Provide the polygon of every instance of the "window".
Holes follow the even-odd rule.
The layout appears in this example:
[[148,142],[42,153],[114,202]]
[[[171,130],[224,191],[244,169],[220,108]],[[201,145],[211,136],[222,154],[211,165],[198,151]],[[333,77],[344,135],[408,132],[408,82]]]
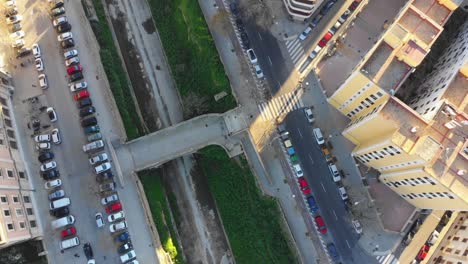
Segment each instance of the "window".
[[7,196],[3,195],[4,196],[0,196],[0,202],[3,203],[8,203],[8,199]]
[[26,208],[27,214],[28,215],[34,215],[33,210],[32,208]]
[[19,201],[18,196],[12,196],[13,202],[14,203],[19,203]]
[[0,98],[0,104],[4,105],[2,106],[7,106],[7,102],[5,98],[1,97]]
[[14,131],[9,129],[7,131],[8,138],[9,137],[14,139],[15,137]]
[[466,226],[462,226],[461,225],[460,230],[466,230]]
[[460,254],[461,250],[457,250],[453,253],[456,255]]
[[10,147],[13,149],[19,149],[17,147],[17,143],[14,141],[9,141]]
[[452,248],[447,248],[446,247],[445,252],[450,253],[452,252]]
[[31,201],[30,202],[30,197],[26,195],[24,196],[23,197],[24,203],[30,203]]
[[5,118],[4,121],[6,126],[11,128],[12,127],[12,123],[11,120]]
[[29,223],[31,228],[35,228],[37,225],[35,220],[33,220],[29,221]]
[[460,237],[454,237],[453,240],[455,241],[459,241]]
[[19,216],[23,216],[23,212],[21,208],[17,208],[16,211],[16,215]]
[[9,110],[5,108],[2,108],[2,111],[5,116],[10,117],[9,112]]
[[14,231],[14,227],[13,223],[7,223],[7,230],[10,231]]
[[25,229],[26,225],[25,227],[25,222],[19,222],[19,225],[20,229]]
[[23,179],[27,179],[26,178],[25,172],[21,171],[18,172],[19,178]]
[[11,216],[10,211],[11,210],[6,209],[2,210],[4,211],[4,216],[9,217],[7,216]]
[[8,170],[7,168],[7,173],[8,177],[13,178],[14,178],[14,175],[12,170]]

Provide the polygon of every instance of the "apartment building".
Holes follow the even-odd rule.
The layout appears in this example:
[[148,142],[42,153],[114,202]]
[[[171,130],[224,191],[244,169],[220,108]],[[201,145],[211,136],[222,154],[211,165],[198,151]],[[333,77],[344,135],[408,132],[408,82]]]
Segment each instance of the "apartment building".
[[11,114],[12,105],[10,97],[13,93],[14,89],[11,85],[11,79],[9,75],[0,71],[0,170],[0,249],[32,238],[38,237],[41,234],[37,223],[35,210],[32,203],[32,193],[33,189],[26,173],[25,167],[18,150],[17,142],[14,130],[15,124]]
[[315,1],[317,0],[283,0],[283,2],[288,13],[292,18],[296,20],[303,21],[311,17],[316,7],[316,2],[320,2],[317,4],[320,4],[321,0]]

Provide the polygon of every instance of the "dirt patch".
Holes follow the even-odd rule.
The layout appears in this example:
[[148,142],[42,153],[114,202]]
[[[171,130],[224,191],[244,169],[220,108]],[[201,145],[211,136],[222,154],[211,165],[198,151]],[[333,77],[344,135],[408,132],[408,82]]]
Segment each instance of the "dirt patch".
[[134,45],[128,41],[128,36],[125,24],[126,19],[124,14],[119,11],[116,19],[111,18],[113,28],[120,47],[120,51],[124,60],[126,67],[138,105],[142,114],[143,120],[150,133],[160,129],[159,119],[153,93],[150,88],[150,84],[147,80],[146,75],[142,66],[142,62],[138,59],[139,55]]
[[155,32],[155,27],[152,19],[150,18],[149,18],[143,23],[142,24],[143,28],[145,29],[146,33],[151,34]]

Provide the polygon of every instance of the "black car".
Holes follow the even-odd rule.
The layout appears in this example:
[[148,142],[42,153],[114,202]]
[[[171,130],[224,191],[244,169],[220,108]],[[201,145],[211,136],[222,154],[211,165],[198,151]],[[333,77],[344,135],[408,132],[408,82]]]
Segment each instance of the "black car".
[[24,57],[31,54],[32,52],[33,51],[29,48],[22,48],[18,50],[17,49],[17,53],[16,58],[19,58]]
[[56,29],[58,33],[62,33],[71,31],[71,24],[68,23],[68,22],[64,22],[66,23],[59,24],[57,28]]
[[62,5],[62,7],[53,8],[51,11],[51,15],[55,17],[57,17],[63,14],[65,14],[65,9]]
[[70,212],[68,207],[63,207],[59,208],[60,209],[50,211],[51,215],[56,216],[54,217],[59,218],[63,217],[68,216]]
[[123,254],[128,251],[134,248],[133,247],[133,246],[131,242],[126,242],[128,243],[125,243],[119,246],[117,251],[118,251],[119,254]]
[[7,18],[18,14],[18,10],[15,6],[14,8],[9,9],[4,12],[4,13]]
[[236,3],[231,3],[230,5],[230,9],[231,13],[235,16],[238,16],[239,15],[239,11]]
[[243,22],[241,18],[237,18],[235,22],[239,30],[241,30],[245,27],[244,26]]
[[89,106],[93,105],[92,104],[92,102],[90,98],[82,98],[84,99],[80,99],[77,104],[78,108],[82,109],[83,108]]
[[61,46],[64,50],[65,49],[71,48],[75,46],[74,40],[72,39],[68,39],[61,42]]
[[44,180],[49,180],[54,179],[60,176],[60,174],[58,170],[54,169],[46,171],[45,172],[41,172],[41,175]]
[[84,252],[87,259],[89,260],[94,258],[93,255],[93,253],[90,243],[85,243],[83,247]]
[[81,126],[84,127],[92,126],[97,124],[97,119],[94,117],[89,117],[91,118],[83,119],[81,122]]
[[51,10],[55,9],[56,8],[62,7],[64,6],[64,2],[62,1],[57,1],[53,2],[52,0],[51,5]]
[[250,44],[247,34],[244,32],[243,31],[240,35],[243,47],[246,49],[249,49],[250,48]]
[[109,170],[104,172],[100,174],[99,173],[96,177],[96,180],[101,183],[107,180],[112,180],[114,176],[112,172]]
[[80,80],[82,80],[84,77],[82,73],[83,72],[77,72],[71,75],[70,76],[70,81],[73,82]]
[[86,107],[80,110],[79,115],[81,117],[85,117],[94,113],[95,113],[95,108],[93,106],[90,106]]
[[44,163],[46,161],[50,160],[54,158],[54,154],[51,152],[44,152],[40,154],[38,158],[39,162]]

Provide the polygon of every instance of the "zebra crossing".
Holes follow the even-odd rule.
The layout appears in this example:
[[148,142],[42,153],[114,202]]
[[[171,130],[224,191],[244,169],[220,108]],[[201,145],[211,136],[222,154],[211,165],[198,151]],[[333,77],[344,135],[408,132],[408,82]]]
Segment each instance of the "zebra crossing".
[[305,52],[303,47],[299,38],[295,38],[294,40],[290,40],[286,41],[286,47],[289,54],[293,63],[295,66],[295,68],[299,68],[304,61],[303,56]]
[[284,94],[280,96],[272,98],[269,102],[265,102],[258,105],[259,110],[264,121],[269,121],[267,120],[275,119],[292,111],[301,108],[305,106],[301,98],[303,93],[303,89],[299,89],[292,92]]
[[398,264],[399,262],[397,258],[392,254],[387,254],[389,255],[385,255],[377,256],[376,258],[379,263],[384,264]]

